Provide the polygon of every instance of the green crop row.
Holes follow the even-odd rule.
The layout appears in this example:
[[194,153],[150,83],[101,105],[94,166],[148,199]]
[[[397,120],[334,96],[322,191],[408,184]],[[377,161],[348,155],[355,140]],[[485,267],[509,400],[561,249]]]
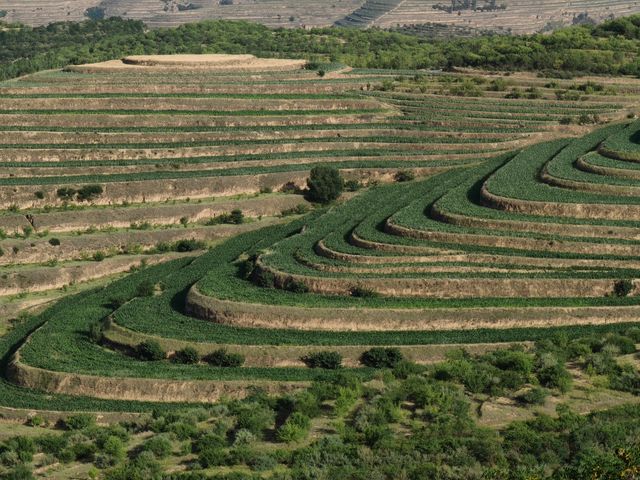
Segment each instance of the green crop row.
[[382,108],[358,109],[340,108],[342,109],[302,109],[296,110],[292,109],[284,110],[231,110],[227,111],[215,110],[164,109],[151,110],[145,109],[0,109],[0,115],[115,115],[183,115],[190,116],[199,115],[215,117],[228,116],[228,117],[243,116],[254,116],[258,117],[267,116],[299,116],[322,115],[350,115],[384,113],[388,111]]
[[35,143],[19,144],[0,144],[0,149],[105,149],[131,149],[190,148],[212,146],[275,145],[295,143],[305,144],[320,143],[341,143],[356,142],[376,144],[382,143],[401,144],[454,144],[499,143],[512,140],[507,138],[474,138],[407,136],[386,136],[382,135],[375,137],[367,136],[363,137],[355,136],[293,138],[258,139],[252,140],[245,139],[233,140],[217,140],[172,142],[118,143],[88,143],[74,144],[70,143],[48,144]]

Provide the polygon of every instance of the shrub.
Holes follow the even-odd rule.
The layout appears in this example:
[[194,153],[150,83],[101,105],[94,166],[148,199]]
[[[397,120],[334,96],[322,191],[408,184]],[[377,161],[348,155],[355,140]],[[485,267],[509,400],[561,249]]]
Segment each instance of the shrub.
[[162,360],[166,358],[166,354],[159,343],[157,341],[150,340],[139,343],[137,346],[136,349],[137,356],[140,360],[147,361],[157,361]]
[[224,448],[215,445],[213,446],[206,446],[199,452],[198,457],[198,462],[202,468],[208,468],[225,465],[227,458],[227,454]]
[[520,403],[527,405],[543,405],[549,393],[546,389],[538,387],[534,387],[520,394],[515,399]]
[[271,271],[260,268],[254,268],[250,276],[252,282],[258,286],[265,288],[273,288],[275,285],[275,276]]
[[86,185],[80,188],[77,192],[77,199],[80,201],[89,201],[94,199],[103,193],[103,188],[99,185],[94,184],[92,185]]
[[62,188],[61,188],[56,191],[56,195],[61,199],[65,201],[72,200],[74,196],[77,192],[76,190],[68,187],[64,187]]
[[10,471],[3,476],[3,480],[31,480],[35,479],[32,472],[30,468],[25,465],[21,464]]
[[278,428],[276,435],[279,441],[289,443],[302,440],[308,435],[311,425],[310,417],[298,412],[293,412],[285,422],[285,423]]
[[499,92],[506,91],[508,84],[508,82],[503,78],[499,77],[491,81],[487,89],[487,90],[492,91]]
[[362,188],[362,184],[359,181],[352,179],[351,180],[347,180],[344,185],[345,190],[350,192],[354,192],[359,190]]
[[604,344],[609,345],[615,346],[619,353],[623,355],[631,354],[636,352],[636,347],[635,343],[633,339],[626,336],[621,335],[611,334],[606,337]]
[[541,386],[549,388],[556,388],[562,392],[566,392],[570,389],[572,380],[570,374],[567,370],[564,364],[556,359],[552,355],[546,354],[538,359],[538,363],[536,373]]
[[326,204],[336,200],[341,194],[344,187],[344,183],[340,173],[336,168],[318,166],[312,169],[307,180],[308,192],[308,197],[311,201]]
[[614,292],[615,296],[620,297],[625,297],[631,294],[635,288],[635,287],[632,281],[628,279],[622,279],[624,280],[619,280],[615,282],[614,287]]
[[187,240],[179,240],[172,246],[174,251],[179,252],[189,252],[194,251],[201,250],[206,248],[206,243],[202,241],[198,241],[194,239],[189,239]]
[[136,297],[152,297],[155,293],[155,284],[150,280],[145,280],[139,284],[136,290]]
[[337,369],[342,366],[342,357],[337,351],[321,351],[312,353],[302,358],[303,362],[310,368]]
[[350,289],[350,296],[358,298],[374,298],[379,296],[378,293],[373,290],[363,287],[359,286],[355,286]]
[[142,446],[142,450],[152,452],[156,458],[160,459],[168,457],[171,453],[173,449],[173,445],[170,439],[167,434],[161,434],[153,437],[146,441]]
[[59,239],[57,238],[52,238],[48,240],[48,243],[52,246],[59,246],[61,243]]
[[286,290],[295,293],[305,293],[309,292],[309,287],[304,283],[293,278],[289,278],[285,281],[284,288]]
[[64,422],[65,428],[69,430],[83,430],[95,426],[95,417],[90,414],[77,414],[68,417]]
[[360,359],[361,363],[366,366],[376,368],[393,368],[399,364],[404,358],[400,350],[396,348],[375,347],[363,353]]
[[103,337],[103,328],[101,324],[101,323],[96,321],[90,325],[88,334],[91,341],[95,343],[99,343],[102,341]]
[[242,211],[238,209],[234,209],[231,213],[223,213],[218,216],[211,219],[207,222],[207,225],[230,224],[240,224],[244,223],[244,215]]
[[45,195],[43,191],[36,191],[34,194],[37,199],[44,199]]
[[282,193],[291,194],[301,194],[302,192],[301,188],[297,186],[294,182],[287,182],[282,186],[280,190]]
[[177,363],[186,364],[197,364],[200,360],[200,356],[198,352],[195,348],[191,347],[186,347],[182,349],[177,351],[176,351],[173,357],[173,361]]
[[205,361],[212,366],[221,367],[240,367],[244,362],[244,356],[238,353],[229,353],[225,348],[219,349],[211,353],[204,358]]
[[394,176],[394,180],[397,182],[405,182],[412,181],[415,179],[415,175],[412,171],[408,170],[399,170]]
[[104,252],[100,251],[96,251],[92,256],[93,260],[97,262],[101,262],[102,261],[106,258],[106,254]]
[[255,402],[251,403],[244,403],[239,406],[235,412],[236,418],[235,430],[245,429],[249,431],[256,436],[261,438],[265,430],[273,426],[275,419],[275,412],[266,406]]
[[240,224],[244,223],[244,216],[243,212],[239,209],[234,209],[229,215],[228,222],[226,223],[235,224]]
[[296,215],[300,215],[308,213],[310,209],[309,205],[305,204],[299,204],[294,207],[287,209],[282,210],[281,215],[284,216]]

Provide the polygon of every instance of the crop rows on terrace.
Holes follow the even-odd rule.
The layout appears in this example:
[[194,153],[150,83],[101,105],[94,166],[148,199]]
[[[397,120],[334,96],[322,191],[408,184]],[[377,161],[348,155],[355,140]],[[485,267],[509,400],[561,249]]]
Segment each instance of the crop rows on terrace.
[[[330,349],[342,354],[346,368],[368,375],[357,361],[363,352],[375,345],[396,345],[408,358],[425,363],[441,357],[445,344],[467,344],[480,352],[499,342],[530,341],[558,333],[622,331],[636,322],[640,307],[634,284],[640,276],[640,254],[637,231],[639,219],[616,216],[617,208],[632,208],[637,202],[636,196],[619,197],[549,184],[542,172],[573,157],[576,175],[582,174],[575,161],[606,146],[608,138],[628,138],[617,145],[623,151],[634,152],[638,123],[624,123],[602,128],[582,137],[541,143],[470,167],[456,168],[431,178],[374,187],[344,203],[316,211],[300,219],[235,237],[196,259],[184,259],[145,269],[97,292],[91,292],[48,311],[44,324],[17,348],[9,370],[9,382],[59,395],[88,395],[108,400],[135,398],[148,401],[207,401],[225,395],[241,395],[249,382],[280,390],[299,388],[316,378],[319,373],[303,366],[303,354]],[[245,365],[225,368],[160,361],[143,363],[131,354],[144,341],[155,341],[168,353],[191,346],[204,356],[221,348],[245,356]],[[605,205],[610,215],[594,219],[525,210],[531,198],[542,205],[564,198],[561,206],[575,209]],[[102,328],[102,344],[95,344],[86,333],[97,324]],[[138,292],[146,280],[162,289],[148,297]],[[114,403],[112,408],[128,408],[127,404]]]
[[[634,194],[622,197],[560,185],[537,174],[543,171],[575,182],[588,173],[567,159],[600,157],[622,162],[604,147],[626,133],[626,150],[634,151],[634,125],[616,124],[576,140],[554,140],[529,148],[533,142],[581,132],[587,127],[560,125],[561,118],[600,115],[602,119],[616,118],[632,98],[588,97],[576,102],[544,98],[445,97],[438,78],[429,78],[425,92],[402,92],[379,85],[389,76],[372,72],[334,72],[322,78],[308,70],[239,78],[214,72],[178,74],[169,92],[161,76],[126,73],[43,73],[9,82],[1,87],[0,128],[0,203],[7,209],[0,221],[7,238],[0,240],[6,292],[13,292],[10,280],[20,276],[65,279],[62,274],[41,275],[47,267],[66,273],[98,261],[126,264],[153,252],[168,263],[152,265],[101,288],[63,300],[6,337],[0,345],[5,376],[0,388],[8,406],[36,409],[47,394],[54,409],[137,410],[144,407],[129,401],[195,402],[245,394],[249,384],[280,391],[303,387],[319,375],[301,360],[304,355],[324,350],[339,351],[346,368],[368,376],[358,359],[371,346],[396,345],[406,357],[425,364],[443,357],[448,345],[461,343],[480,353],[502,342],[537,340],[555,332],[574,333],[625,329],[610,321],[634,322],[640,310],[636,297],[616,294],[631,287],[640,270],[635,220],[521,212],[495,199],[511,184],[533,184],[528,190],[562,190],[563,198],[580,200],[587,194],[630,209],[636,202]],[[312,166],[337,167],[353,187],[371,187],[340,204],[297,218],[310,208],[302,196],[290,192],[303,186]],[[204,357],[222,348],[245,359],[243,366],[186,365],[164,360],[141,362],[133,354],[144,341],[156,341],[167,354],[192,346]],[[277,82],[290,82],[291,91],[269,90]],[[233,210],[241,210],[246,223],[233,225]],[[618,185],[620,178],[603,174],[602,184]],[[392,183],[413,173],[419,179],[409,183]],[[213,249],[197,257],[194,250],[208,246]],[[240,234],[219,245],[219,238]],[[100,330],[99,343],[90,333]]]

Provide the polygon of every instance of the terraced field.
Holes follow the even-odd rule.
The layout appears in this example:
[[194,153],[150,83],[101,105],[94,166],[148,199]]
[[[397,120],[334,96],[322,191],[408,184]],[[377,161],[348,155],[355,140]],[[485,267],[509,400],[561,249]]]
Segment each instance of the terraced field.
[[[328,66],[325,76],[303,69],[243,73],[196,69],[168,74],[140,67],[130,70],[107,66],[38,73],[0,85],[0,204],[5,210],[0,219],[6,238],[0,241],[3,294],[44,290],[129,269],[138,271],[102,286],[66,298],[16,326],[0,340],[1,406],[39,410],[45,397],[49,410],[143,411],[161,402],[194,403],[245,395],[250,384],[275,392],[300,388],[319,376],[300,359],[311,352],[329,349],[342,353],[346,368],[366,377],[370,372],[358,362],[362,352],[375,345],[397,345],[409,359],[425,364],[441,358],[454,343],[479,353],[503,342],[536,340],[557,332],[568,333],[618,331],[636,322],[640,308],[634,284],[640,276],[639,238],[640,204],[635,166],[640,158],[640,123],[622,120],[637,102],[638,89],[632,81],[611,82],[608,93],[583,95],[577,100],[557,100],[556,90],[572,86],[567,81],[545,86],[533,77],[513,77],[512,88],[537,89],[531,98],[504,98],[506,93],[483,89],[475,98],[445,95],[460,79],[414,72],[360,71]],[[361,189],[336,204],[299,215],[310,208],[294,187],[303,187],[312,166],[333,166]],[[245,356],[243,366],[188,365],[164,360],[142,362],[133,355],[139,344],[152,339],[168,354],[192,345],[202,356],[222,349]],[[565,125],[565,119],[596,118],[608,126]],[[239,208],[249,221],[232,225],[230,212]],[[196,248],[213,247],[197,257]]]
[[640,11],[639,3],[620,0],[576,0],[569,2],[561,0],[544,0],[533,3],[523,0],[504,0],[498,4],[507,7],[498,9],[482,8],[489,2],[477,2],[478,10],[468,9],[450,12],[434,7],[450,3],[437,0],[340,0],[334,2],[312,2],[308,0],[235,0],[230,4],[221,3],[217,0],[134,0],[69,0],[51,5],[41,0],[0,0],[0,10],[6,11],[5,21],[36,25],[62,21],[79,21],[86,18],[86,9],[98,7],[105,17],[116,16],[143,21],[151,27],[171,27],[186,23],[210,19],[246,20],[263,24],[271,27],[319,27],[333,25],[362,27],[377,26],[386,28],[410,25],[419,30],[421,25],[430,24],[454,27],[453,33],[458,33],[462,29],[498,31],[517,33],[529,33],[571,25],[577,16],[587,14],[590,19],[598,22],[608,19],[633,14]]

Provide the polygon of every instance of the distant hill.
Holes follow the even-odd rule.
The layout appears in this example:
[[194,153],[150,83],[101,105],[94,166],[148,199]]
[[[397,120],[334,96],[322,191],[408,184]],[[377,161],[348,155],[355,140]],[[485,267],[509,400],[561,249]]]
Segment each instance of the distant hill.
[[596,22],[640,12],[640,1],[616,0],[539,0],[535,2],[528,0],[284,0],[64,0],[52,3],[46,0],[0,0],[0,11],[5,12],[4,21],[38,25],[59,21],[116,16],[141,20],[151,27],[166,27],[207,19],[237,19],[257,22],[273,27],[327,26],[333,24],[365,28],[371,26],[390,28],[428,24],[450,25],[454,33],[464,29],[468,31],[482,31],[489,30],[507,33],[530,33],[549,30],[581,22]]

